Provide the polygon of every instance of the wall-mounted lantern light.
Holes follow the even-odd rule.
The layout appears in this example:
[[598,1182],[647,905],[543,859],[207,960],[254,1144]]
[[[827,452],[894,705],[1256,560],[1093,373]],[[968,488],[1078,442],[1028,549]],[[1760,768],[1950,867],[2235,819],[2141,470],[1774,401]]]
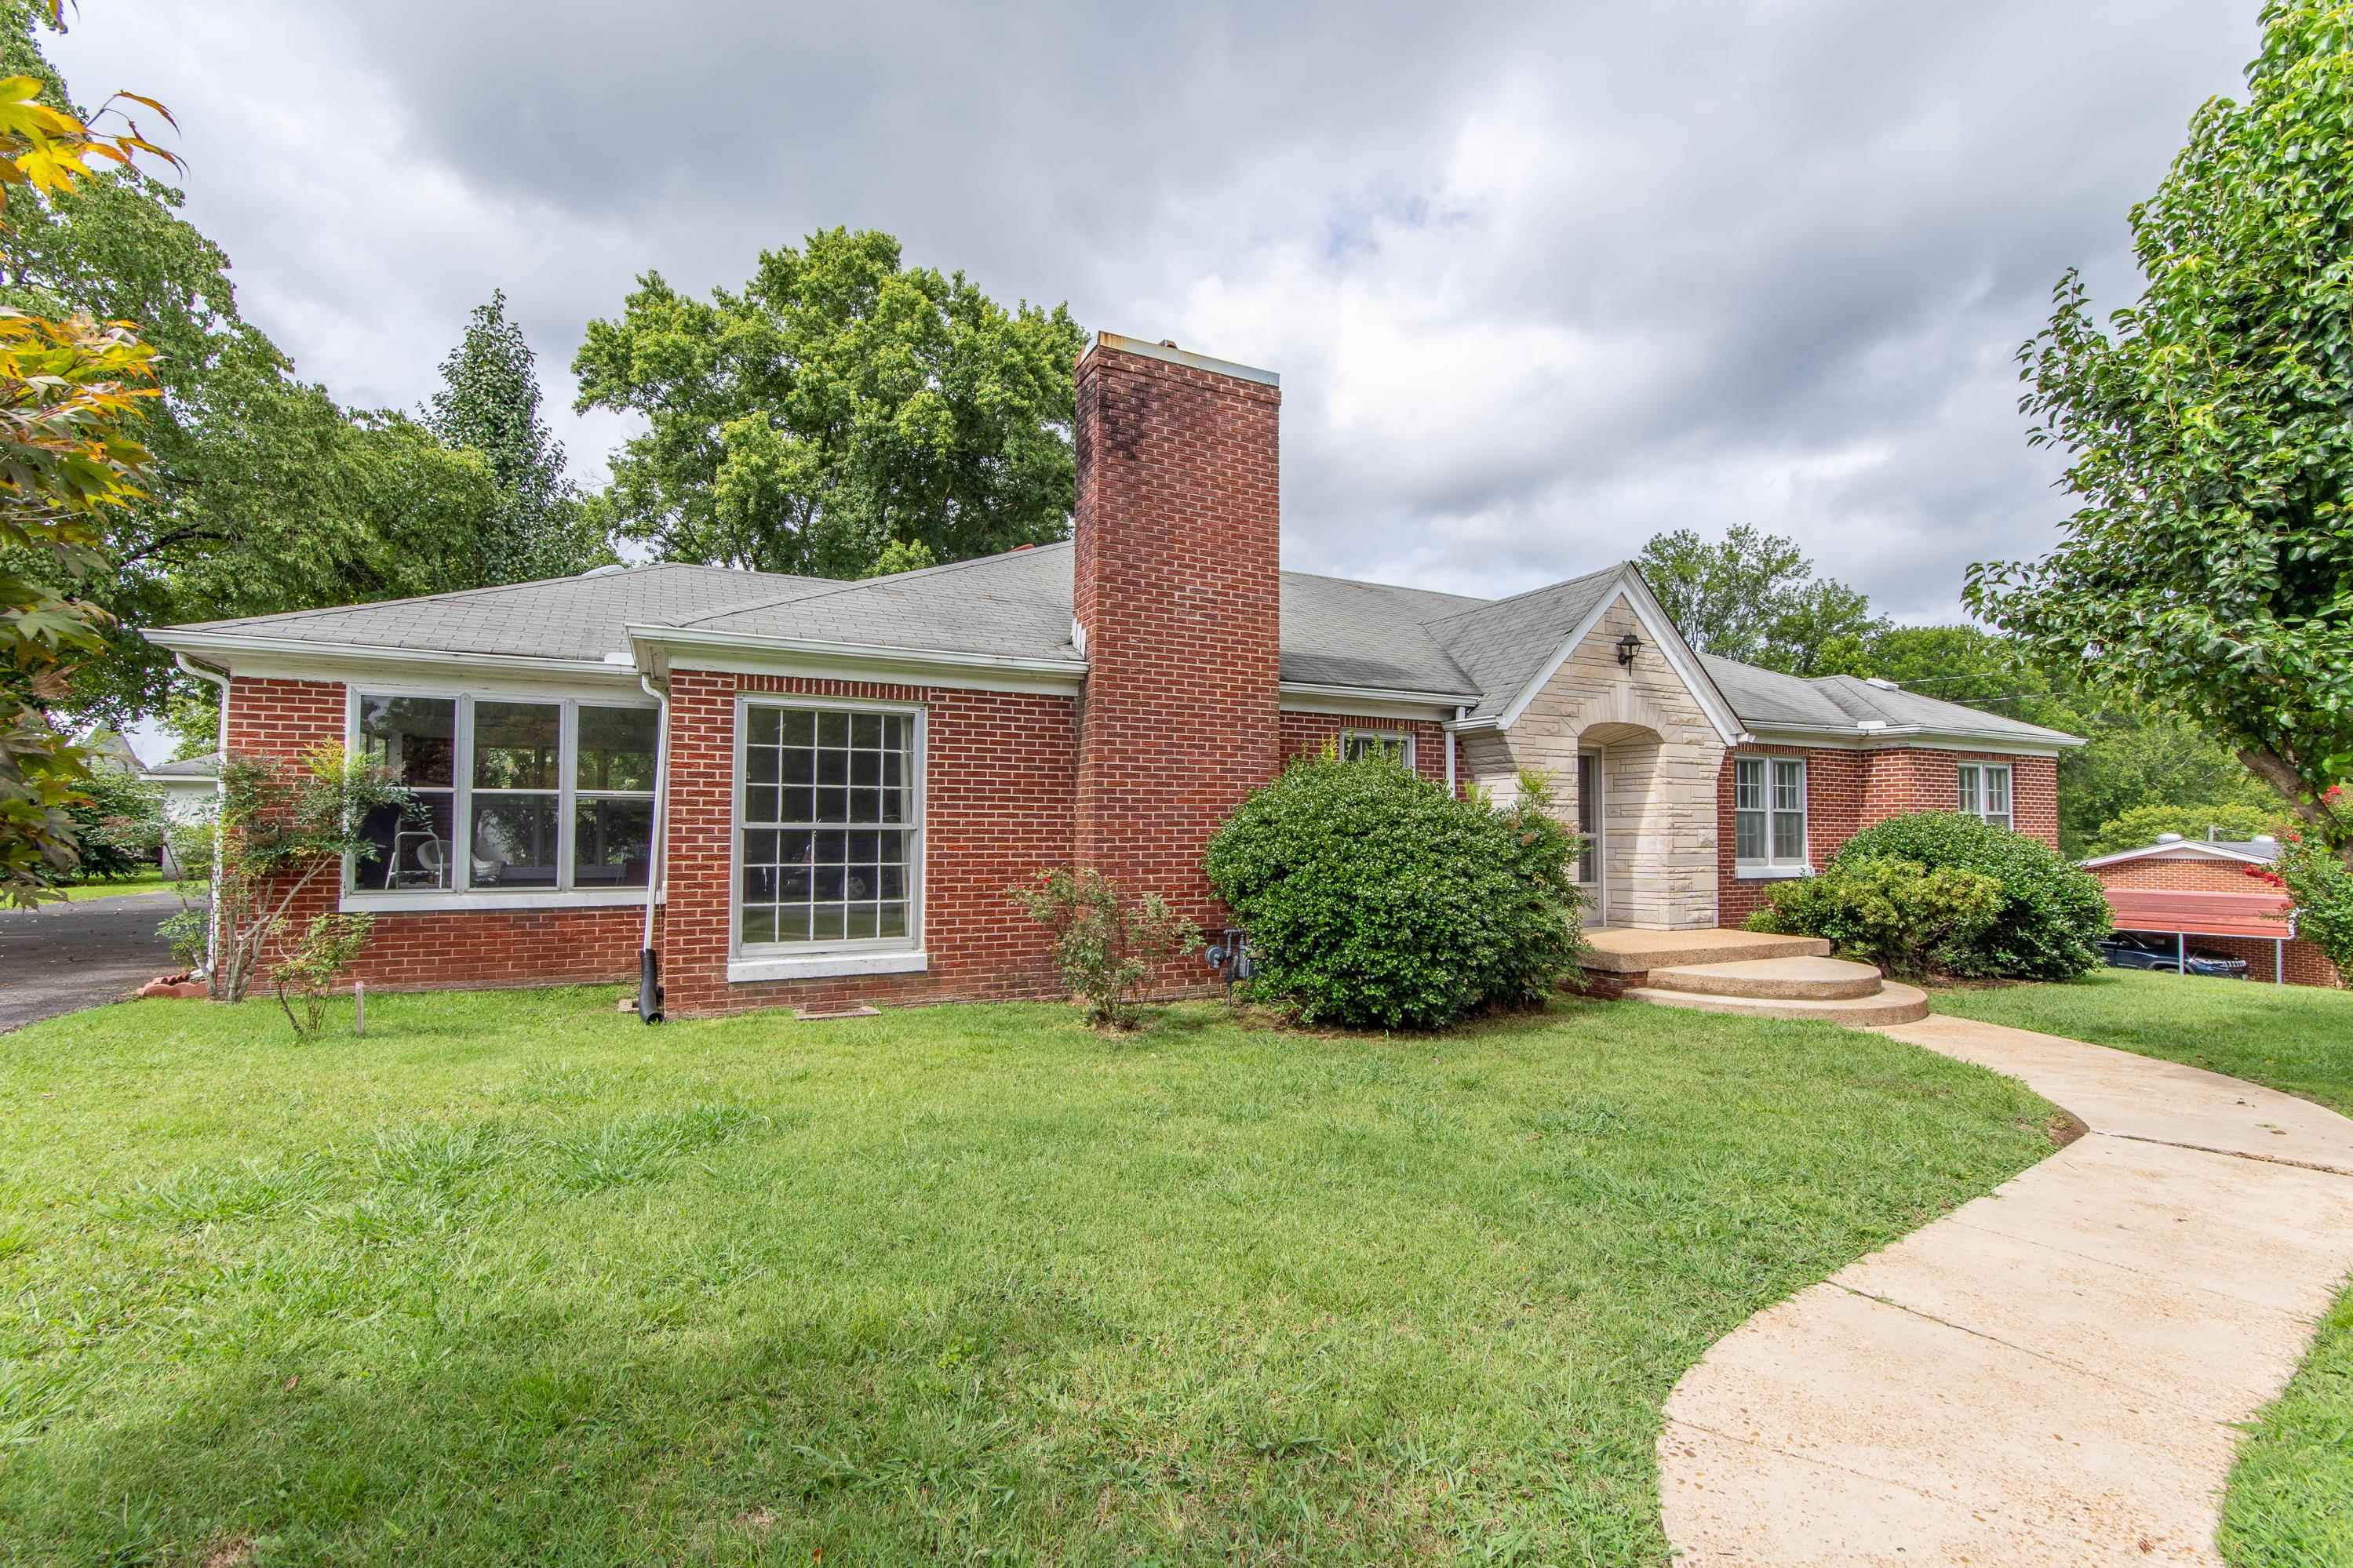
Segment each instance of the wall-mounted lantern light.
[[1621,667],[1630,668],[1636,653],[1642,645],[1639,637],[1630,631],[1622,636],[1616,644],[1618,661]]

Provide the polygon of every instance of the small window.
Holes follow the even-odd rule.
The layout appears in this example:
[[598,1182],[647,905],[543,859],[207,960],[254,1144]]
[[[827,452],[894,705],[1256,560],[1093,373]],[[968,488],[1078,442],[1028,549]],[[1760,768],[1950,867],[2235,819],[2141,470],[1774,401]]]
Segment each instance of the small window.
[[1343,758],[1349,762],[1375,759],[1393,761],[1411,772],[1414,765],[1413,737],[1409,731],[1351,730],[1345,732],[1343,740]]
[[1800,873],[1808,868],[1806,821],[1806,764],[1802,758],[1736,757],[1734,763],[1736,873],[1746,875]]
[[921,828],[916,714],[902,711],[868,711],[759,703],[745,705],[738,847],[738,952],[804,952],[823,944],[911,947],[917,941]]
[[2008,829],[2012,828],[2011,768],[2008,764],[1966,763],[1958,764],[1958,808],[1960,813]]

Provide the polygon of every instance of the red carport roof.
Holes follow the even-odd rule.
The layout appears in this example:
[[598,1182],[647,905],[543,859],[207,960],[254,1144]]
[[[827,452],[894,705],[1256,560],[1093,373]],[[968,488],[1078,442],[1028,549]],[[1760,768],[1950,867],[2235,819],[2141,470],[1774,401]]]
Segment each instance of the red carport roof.
[[2120,930],[2186,932],[2214,936],[2237,936],[2268,940],[2293,936],[2288,899],[2276,893],[2235,893],[2108,888],[2105,891],[2116,926]]

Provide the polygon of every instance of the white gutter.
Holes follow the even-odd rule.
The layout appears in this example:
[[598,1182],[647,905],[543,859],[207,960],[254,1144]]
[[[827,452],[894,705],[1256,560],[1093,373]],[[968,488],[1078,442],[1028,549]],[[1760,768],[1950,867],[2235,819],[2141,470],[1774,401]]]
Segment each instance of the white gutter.
[[1849,726],[1789,723],[1774,723],[1757,726],[1752,738],[1766,742],[1778,735],[1833,737],[1877,742],[1907,740],[1972,744],[1979,742],[2026,750],[2031,755],[2085,745],[2087,740],[2054,731],[2034,735],[1913,725],[1890,725],[1879,721],[1858,721]]
[[952,669],[976,669],[1083,678],[1089,670],[1084,659],[1064,659],[972,653],[798,638],[671,626],[629,625],[623,629],[631,642],[661,647],[758,651],[878,661]]
[[328,661],[356,659],[457,666],[475,668],[595,675],[610,679],[617,671],[604,661],[427,649],[172,629],[143,633],[146,641],[175,652],[238,652],[296,656]]
[[185,653],[174,652],[174,663],[185,674],[218,687],[220,699],[216,737],[215,854],[211,870],[206,964],[208,978],[216,972],[221,909],[222,812],[225,805],[230,689],[229,676],[206,670],[193,663]]
[[1278,684],[1280,695],[1324,697],[1397,703],[1457,707],[1458,714],[1481,699],[1477,693],[1373,688],[1328,683],[1282,681]]

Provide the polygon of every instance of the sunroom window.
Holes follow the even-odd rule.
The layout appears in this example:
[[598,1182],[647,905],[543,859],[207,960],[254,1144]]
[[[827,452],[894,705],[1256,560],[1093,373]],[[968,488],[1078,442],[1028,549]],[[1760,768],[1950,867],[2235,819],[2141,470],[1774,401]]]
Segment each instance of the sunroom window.
[[2011,770],[2008,764],[1963,763],[1958,764],[1958,797],[1960,812],[2007,829],[2012,827]]
[[1735,805],[1736,872],[1746,875],[1797,875],[1807,869],[1806,808],[1806,766],[1803,758],[1737,757],[1735,761]]
[[354,699],[355,751],[408,789],[422,810],[379,809],[361,825],[376,853],[353,863],[350,875],[353,892],[550,893],[645,889],[650,879],[658,716],[653,707],[493,697],[358,693]]
[[807,952],[818,947],[913,948],[919,932],[921,803],[918,716],[914,711],[754,702],[744,705],[738,835],[738,951],[752,954]]
[[1344,733],[1342,753],[1345,760],[1352,762],[1374,758],[1394,762],[1410,771],[1414,763],[1413,737],[1409,731],[1397,731],[1350,730]]

